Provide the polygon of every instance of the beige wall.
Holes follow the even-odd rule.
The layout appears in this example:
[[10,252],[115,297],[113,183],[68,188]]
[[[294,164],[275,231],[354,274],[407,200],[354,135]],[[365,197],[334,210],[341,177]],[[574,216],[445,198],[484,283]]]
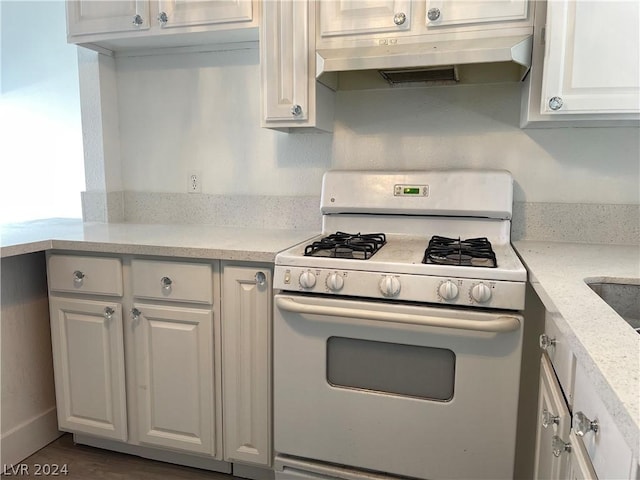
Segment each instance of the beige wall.
[[0,455],[2,464],[15,464],[45,445],[58,436],[55,401],[47,290],[45,256],[43,252],[33,254],[2,258],[0,265],[0,293],[1,386],[0,423],[1,440]]

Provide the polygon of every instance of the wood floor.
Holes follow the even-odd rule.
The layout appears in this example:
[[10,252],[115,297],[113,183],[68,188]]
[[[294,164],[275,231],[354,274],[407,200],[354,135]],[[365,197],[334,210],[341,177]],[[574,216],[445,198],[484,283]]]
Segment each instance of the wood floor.
[[[21,478],[43,478],[46,472],[41,469],[39,477],[36,471],[37,466],[68,465],[68,475],[59,474],[59,478],[83,480],[156,480],[170,479],[211,480],[242,480],[237,477],[230,475],[164,463],[82,445],[74,445],[72,434],[66,434],[22,462],[23,473],[15,472],[13,476]],[[27,468],[29,473],[25,475]]]

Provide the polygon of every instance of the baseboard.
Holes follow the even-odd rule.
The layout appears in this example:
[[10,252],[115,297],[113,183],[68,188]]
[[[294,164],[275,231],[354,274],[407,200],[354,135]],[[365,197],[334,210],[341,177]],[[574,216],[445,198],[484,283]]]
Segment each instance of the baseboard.
[[275,474],[272,469],[258,467],[246,465],[238,463],[233,463],[233,468],[232,473],[234,476],[248,479],[253,480],[275,480]]
[[19,463],[56,439],[63,434],[58,430],[57,415],[56,408],[53,407],[48,410],[19,425],[8,432],[3,433],[0,439],[0,456],[2,465],[14,465]]
[[100,438],[82,434],[74,433],[74,442],[80,444],[110,450],[154,460],[213,471],[230,474],[232,468],[230,463],[211,458],[201,457],[195,455],[185,454],[167,450],[158,449],[125,443],[113,440]]

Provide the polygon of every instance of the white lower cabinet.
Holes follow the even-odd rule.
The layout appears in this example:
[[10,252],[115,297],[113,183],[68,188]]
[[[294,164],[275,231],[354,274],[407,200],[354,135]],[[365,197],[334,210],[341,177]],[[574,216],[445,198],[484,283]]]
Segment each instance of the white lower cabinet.
[[198,453],[215,454],[213,437],[214,413],[213,380],[213,315],[211,310],[134,303],[133,307],[137,313],[132,320],[132,330],[135,341],[136,357],[135,362],[137,386],[136,394],[138,407],[137,416],[139,441],[145,444],[168,447]]
[[270,267],[223,265],[222,317],[223,355],[223,376],[224,434],[225,444],[224,459],[233,462],[237,461],[262,466],[270,466],[272,461],[271,422],[271,332],[272,316],[271,312],[272,284]]
[[48,270],[53,354],[59,424],[62,430],[149,447],[161,448],[220,460],[222,456],[221,367],[218,263],[70,255],[48,254]]
[[599,395],[598,390],[580,362],[576,360],[554,317],[547,312],[545,322],[545,331],[540,338],[540,346],[544,351],[541,359],[540,382],[534,476],[535,480],[558,480],[637,479],[637,466],[634,462],[631,450]]
[[59,428],[66,431],[75,431],[122,441],[127,440],[127,425],[122,310],[120,301],[62,298],[50,295],[51,331]]

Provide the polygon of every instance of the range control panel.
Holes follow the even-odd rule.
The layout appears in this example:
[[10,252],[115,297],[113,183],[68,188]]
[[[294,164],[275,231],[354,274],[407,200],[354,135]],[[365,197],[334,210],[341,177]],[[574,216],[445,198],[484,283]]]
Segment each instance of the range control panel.
[[276,266],[274,274],[274,289],[296,292],[363,297],[375,299],[384,299],[502,309],[520,310],[524,308],[525,283],[521,282],[499,281],[462,278],[358,271],[318,268]]

